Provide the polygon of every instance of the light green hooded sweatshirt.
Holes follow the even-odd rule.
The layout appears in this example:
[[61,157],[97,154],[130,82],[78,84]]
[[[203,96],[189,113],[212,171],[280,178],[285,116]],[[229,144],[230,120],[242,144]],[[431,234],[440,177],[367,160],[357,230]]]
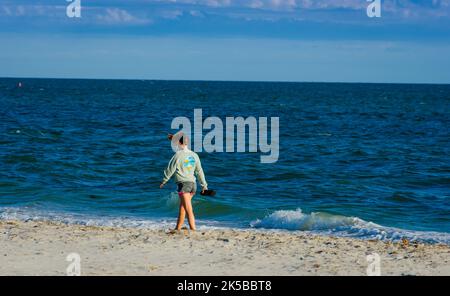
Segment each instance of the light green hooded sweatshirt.
[[164,172],[163,184],[166,184],[173,175],[176,183],[189,182],[195,183],[196,179],[195,174],[199,179],[200,184],[203,189],[207,189],[207,184],[201,164],[201,162],[197,154],[186,147],[183,149],[181,149],[175,153]]

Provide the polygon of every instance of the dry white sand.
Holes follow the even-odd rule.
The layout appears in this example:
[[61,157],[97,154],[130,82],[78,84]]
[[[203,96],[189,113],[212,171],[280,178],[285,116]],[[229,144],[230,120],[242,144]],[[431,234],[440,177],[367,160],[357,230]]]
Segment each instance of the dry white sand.
[[445,245],[408,244],[317,236],[299,232],[291,233],[282,233],[254,231],[222,230],[199,231],[195,233],[184,232],[172,235],[162,230],[151,230],[127,228],[93,227],[42,222],[1,221],[0,226],[0,275],[66,275],[66,269],[70,263],[66,261],[67,255],[74,252],[81,256],[81,275],[365,275],[368,266],[367,255],[378,252],[380,259],[381,275],[450,275],[450,247]]

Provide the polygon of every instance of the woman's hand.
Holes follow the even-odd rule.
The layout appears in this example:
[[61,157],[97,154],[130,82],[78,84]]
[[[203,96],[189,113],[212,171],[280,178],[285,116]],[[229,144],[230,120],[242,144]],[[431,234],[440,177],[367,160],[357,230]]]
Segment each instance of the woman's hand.
[[161,190],[165,185],[165,183],[161,183],[159,187]]

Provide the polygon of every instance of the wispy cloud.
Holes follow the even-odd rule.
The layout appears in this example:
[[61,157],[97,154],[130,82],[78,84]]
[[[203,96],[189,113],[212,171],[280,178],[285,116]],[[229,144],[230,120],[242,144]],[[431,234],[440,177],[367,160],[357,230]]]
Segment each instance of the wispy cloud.
[[[153,20],[158,18],[167,19],[176,19],[183,15],[202,16],[210,14],[226,16],[239,14],[244,15],[249,19],[256,19],[262,12],[275,14],[271,19],[276,18],[281,19],[285,18],[300,19],[304,14],[321,12],[323,16],[327,14],[326,20],[332,21],[334,16],[344,12],[357,12],[363,15],[368,4],[367,0],[129,0],[125,1],[113,0],[106,1],[82,1],[83,10],[87,9],[94,10],[102,10],[107,13],[100,18],[112,24],[122,23],[145,24],[149,22],[149,17]],[[398,18],[409,18],[450,17],[450,0],[384,0],[382,3],[384,12]],[[48,0],[40,1],[38,5],[28,1],[19,0],[14,2],[8,1],[0,7],[0,16],[14,17],[46,14],[52,17],[52,12],[65,10],[65,6],[60,4],[55,5],[56,1]],[[136,11],[146,16],[136,16]],[[267,19],[267,13],[262,19]]]
[[52,17],[56,16],[58,11],[65,11],[65,6],[59,5],[47,5],[39,4],[39,5],[27,3],[22,3],[17,5],[9,4],[5,4],[0,6],[0,16],[7,17],[14,17],[37,16],[43,16]]
[[[367,0],[145,0],[141,3],[153,4],[158,3],[169,3],[174,5],[185,6],[187,5],[200,7],[225,8],[246,8],[272,10],[324,10],[347,9],[354,10],[365,9],[368,4]],[[450,8],[450,0],[383,0],[382,4],[390,10],[400,10],[404,8],[416,8],[436,10]],[[138,0],[133,2],[142,2]]]
[[166,19],[170,19],[174,20],[179,18],[179,17],[183,16],[184,12],[182,10],[178,9],[173,9],[175,10],[164,10],[159,14],[162,18]]
[[142,34],[159,35],[176,34],[220,36],[241,36],[291,38],[364,38],[368,39],[381,38],[396,39],[398,36],[411,39],[417,39],[417,34],[421,34],[421,38],[447,39],[450,34],[450,0],[382,0],[382,19],[369,19],[366,14],[367,0],[126,0],[110,0],[106,1],[92,0],[81,0],[83,16],[79,19],[69,19],[66,15],[66,2],[59,0],[0,0],[0,32],[15,32],[20,28],[26,31],[34,31],[37,25],[43,30],[61,32],[68,28],[70,32],[118,32],[121,28],[120,34]]
[[102,13],[96,15],[96,19],[100,24],[115,25],[125,24],[132,25],[143,25],[148,24],[154,22],[150,18],[140,17],[135,16],[123,9],[115,8],[108,8]]

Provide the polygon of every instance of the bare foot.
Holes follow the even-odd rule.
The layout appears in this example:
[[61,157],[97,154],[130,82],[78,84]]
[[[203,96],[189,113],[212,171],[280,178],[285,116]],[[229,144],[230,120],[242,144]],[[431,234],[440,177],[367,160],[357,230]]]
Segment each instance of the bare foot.
[[180,233],[180,230],[174,229],[170,229],[172,230],[169,230],[167,234],[172,235]]

